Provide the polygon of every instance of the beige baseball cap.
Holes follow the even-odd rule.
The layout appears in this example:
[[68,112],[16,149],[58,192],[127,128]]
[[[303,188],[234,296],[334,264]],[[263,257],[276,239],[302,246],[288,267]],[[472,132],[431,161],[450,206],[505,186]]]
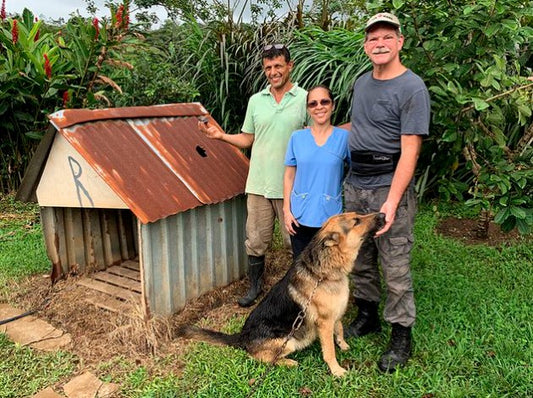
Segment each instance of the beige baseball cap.
[[365,32],[369,30],[373,25],[380,22],[385,23],[392,25],[401,30],[399,19],[394,15],[390,13],[380,13],[373,15],[367,22],[365,28]]

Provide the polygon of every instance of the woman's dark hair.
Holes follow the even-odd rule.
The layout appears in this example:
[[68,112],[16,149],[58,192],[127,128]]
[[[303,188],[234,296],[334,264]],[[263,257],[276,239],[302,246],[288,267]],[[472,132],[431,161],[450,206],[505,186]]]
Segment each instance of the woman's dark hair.
[[309,100],[309,95],[312,91],[316,89],[321,88],[326,90],[328,94],[328,96],[331,100],[333,105],[335,104],[335,100],[331,91],[329,87],[323,84],[319,84],[312,87],[308,90],[307,95],[306,101],[308,102]]

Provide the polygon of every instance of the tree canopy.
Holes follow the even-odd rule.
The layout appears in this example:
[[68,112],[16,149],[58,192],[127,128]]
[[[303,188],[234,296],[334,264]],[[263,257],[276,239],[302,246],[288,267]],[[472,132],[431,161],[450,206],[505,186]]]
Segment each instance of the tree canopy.
[[[35,145],[47,125],[46,114],[64,107],[102,107],[200,101],[228,132],[239,132],[248,98],[266,84],[261,69],[260,50],[264,44],[281,42],[288,45],[295,60],[294,79],[304,88],[321,83],[328,84],[339,99],[335,116],[337,124],[347,120],[353,81],[370,66],[362,50],[364,20],[377,11],[391,11],[400,17],[405,41],[401,56],[404,63],[422,77],[430,91],[432,103],[431,133],[424,144],[418,172],[417,191],[421,199],[437,198],[464,201],[478,209],[484,220],[493,217],[506,231],[517,227],[522,233],[530,232],[533,225],[532,199],[533,77],[533,2],[514,0],[359,1],[321,0],[312,1],[244,0],[221,2],[214,0],[126,0],[108,2],[109,16],[100,21],[90,18],[73,17],[62,26],[50,26],[35,19],[29,10],[14,18],[3,17],[0,26],[0,115],[2,119],[0,188],[4,191],[16,188]],[[136,24],[128,20],[130,9],[146,9],[154,5],[165,6],[172,18],[153,30],[142,17]],[[90,10],[95,5],[87,1]]]

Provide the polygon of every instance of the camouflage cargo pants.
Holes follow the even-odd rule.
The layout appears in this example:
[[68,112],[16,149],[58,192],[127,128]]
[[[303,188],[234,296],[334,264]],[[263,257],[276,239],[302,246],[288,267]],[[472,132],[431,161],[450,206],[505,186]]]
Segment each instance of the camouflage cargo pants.
[[[385,234],[377,238],[370,237],[364,243],[359,253],[352,276],[355,283],[355,289],[354,296],[368,301],[379,302],[381,297],[381,277],[378,265],[379,260],[387,292],[384,310],[384,318],[387,322],[400,324],[406,327],[412,326],[415,320],[416,314],[410,265],[410,255],[414,240],[413,229],[416,210],[416,199],[413,187],[409,187],[404,194],[398,207],[394,223]],[[378,212],[385,201],[389,191],[389,187],[382,187],[374,189],[361,189],[345,183],[345,197],[346,211],[352,211],[363,213]]]

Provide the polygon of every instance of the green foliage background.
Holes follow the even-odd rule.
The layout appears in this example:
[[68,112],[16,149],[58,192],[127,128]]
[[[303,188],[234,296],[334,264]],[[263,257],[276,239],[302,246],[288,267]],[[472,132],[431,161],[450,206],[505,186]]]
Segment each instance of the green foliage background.
[[[533,225],[533,115],[533,81],[526,79],[532,75],[533,2],[524,0],[392,1],[288,1],[282,13],[282,3],[275,0],[215,2],[207,0],[138,0],[121,4],[127,8],[163,4],[175,18],[154,30],[149,30],[149,18],[139,18],[140,24],[127,27],[117,25],[117,11],[120,4],[109,2],[110,17],[99,22],[98,38],[92,19],[74,16],[63,26],[48,26],[40,21],[35,22],[29,10],[19,20],[19,41],[14,45],[10,34],[14,17],[2,21],[0,33],[0,148],[0,188],[4,193],[17,188],[37,141],[48,124],[45,115],[63,107],[107,107],[200,101],[227,132],[239,132],[248,98],[265,85],[260,56],[262,46],[268,43],[287,43],[296,62],[293,77],[304,88],[321,83],[329,84],[338,99],[335,123],[348,121],[353,81],[370,67],[362,48],[364,20],[377,11],[392,11],[399,16],[406,39],[402,53],[403,62],[421,76],[429,88],[432,100],[431,136],[425,141],[419,165],[417,189],[420,199],[437,198],[467,202],[480,213],[494,217],[504,230],[516,228],[523,233],[529,233]],[[50,57],[53,74],[47,78],[44,68],[44,52]],[[62,96],[66,90],[70,99],[64,103]]]

